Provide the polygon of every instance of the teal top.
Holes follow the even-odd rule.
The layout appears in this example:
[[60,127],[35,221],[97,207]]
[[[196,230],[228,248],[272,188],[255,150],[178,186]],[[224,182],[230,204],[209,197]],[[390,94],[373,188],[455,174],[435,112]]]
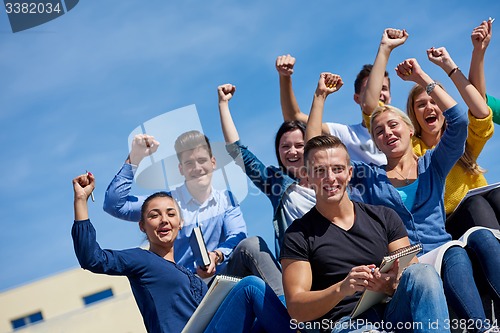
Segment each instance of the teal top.
[[491,108],[493,116],[493,122],[497,124],[500,124],[500,99],[498,99],[490,95],[487,95],[486,93],[486,100],[489,107]]
[[415,201],[416,194],[419,182],[417,178],[414,182],[408,185],[401,187],[396,188],[396,189],[400,195],[403,203],[408,210],[411,210]]

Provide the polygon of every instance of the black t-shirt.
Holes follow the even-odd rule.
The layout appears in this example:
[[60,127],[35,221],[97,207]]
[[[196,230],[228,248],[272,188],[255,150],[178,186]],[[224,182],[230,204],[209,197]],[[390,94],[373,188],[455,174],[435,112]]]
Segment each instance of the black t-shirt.
[[[388,244],[392,242],[407,236],[407,232],[399,216],[392,209],[382,206],[374,206],[354,201],[355,219],[353,226],[347,231],[332,223],[318,212],[315,206],[301,218],[294,221],[286,231],[282,248],[280,259],[290,259],[310,262],[312,272],[312,291],[325,289],[345,278],[350,271],[352,267],[371,264],[380,265],[383,257],[388,254]],[[346,297],[325,315],[317,320],[327,319],[335,321],[352,312],[361,293],[357,293],[352,296]]]

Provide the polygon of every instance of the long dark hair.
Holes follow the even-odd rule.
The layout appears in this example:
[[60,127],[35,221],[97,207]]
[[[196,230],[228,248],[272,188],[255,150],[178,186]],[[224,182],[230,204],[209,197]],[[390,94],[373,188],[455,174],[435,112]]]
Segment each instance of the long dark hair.
[[283,172],[288,174],[288,173],[285,167],[280,158],[279,153],[279,145],[281,138],[285,133],[299,129],[304,137],[305,137],[306,126],[303,122],[293,120],[295,121],[285,121],[280,127],[277,132],[275,140],[275,151],[278,162],[280,168]]

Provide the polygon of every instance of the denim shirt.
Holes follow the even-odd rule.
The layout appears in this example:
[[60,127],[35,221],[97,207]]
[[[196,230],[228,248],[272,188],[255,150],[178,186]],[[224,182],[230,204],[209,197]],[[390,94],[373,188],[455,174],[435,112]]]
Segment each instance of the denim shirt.
[[[247,235],[246,224],[238,204],[230,191],[220,191],[212,188],[211,196],[203,203],[197,202],[189,192],[185,184],[171,191],[172,197],[176,200],[180,207],[184,221],[183,227],[179,232],[174,245],[174,252],[176,263],[196,272],[194,256],[189,241],[193,228],[197,225],[201,227],[208,251],[220,250],[224,255],[224,263],[216,267],[220,272],[225,266],[234,249]],[[125,163],[121,169],[111,182],[106,190],[103,208],[109,214],[120,219],[136,222],[140,220],[141,207],[147,196],[134,196],[130,194],[133,181],[135,168],[130,164]]]
[[279,255],[285,232],[289,225],[287,222],[283,213],[282,199],[288,187],[299,182],[285,173],[280,168],[273,166],[266,166],[246,147],[239,140],[231,144],[227,144],[226,148],[231,157],[235,158],[241,153],[245,168],[245,173],[257,188],[265,194],[271,202],[273,209],[273,224],[275,231],[275,251],[277,258]]
[[418,177],[419,181],[414,203],[411,209],[406,208],[396,188],[390,183],[384,166],[378,166],[361,162],[352,162],[353,168],[353,175],[351,180],[352,190],[357,192],[365,203],[376,205],[383,205],[394,209],[402,219],[407,229],[411,243],[422,243],[423,249],[420,255],[428,252],[451,240],[451,236],[445,231],[444,187],[447,174],[464,152],[468,121],[467,115],[459,106],[457,104],[443,113],[446,119],[447,127],[438,145],[433,149],[427,151],[423,156],[418,159]]

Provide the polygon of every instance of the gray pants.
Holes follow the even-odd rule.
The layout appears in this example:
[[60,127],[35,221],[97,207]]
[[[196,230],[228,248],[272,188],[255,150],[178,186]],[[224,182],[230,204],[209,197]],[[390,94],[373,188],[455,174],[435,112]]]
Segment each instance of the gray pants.
[[268,284],[278,296],[283,295],[282,276],[280,267],[274,256],[270,251],[265,241],[260,236],[247,238],[241,241],[234,250],[230,258],[228,263],[220,273],[223,274],[241,277],[252,275],[258,276]]

